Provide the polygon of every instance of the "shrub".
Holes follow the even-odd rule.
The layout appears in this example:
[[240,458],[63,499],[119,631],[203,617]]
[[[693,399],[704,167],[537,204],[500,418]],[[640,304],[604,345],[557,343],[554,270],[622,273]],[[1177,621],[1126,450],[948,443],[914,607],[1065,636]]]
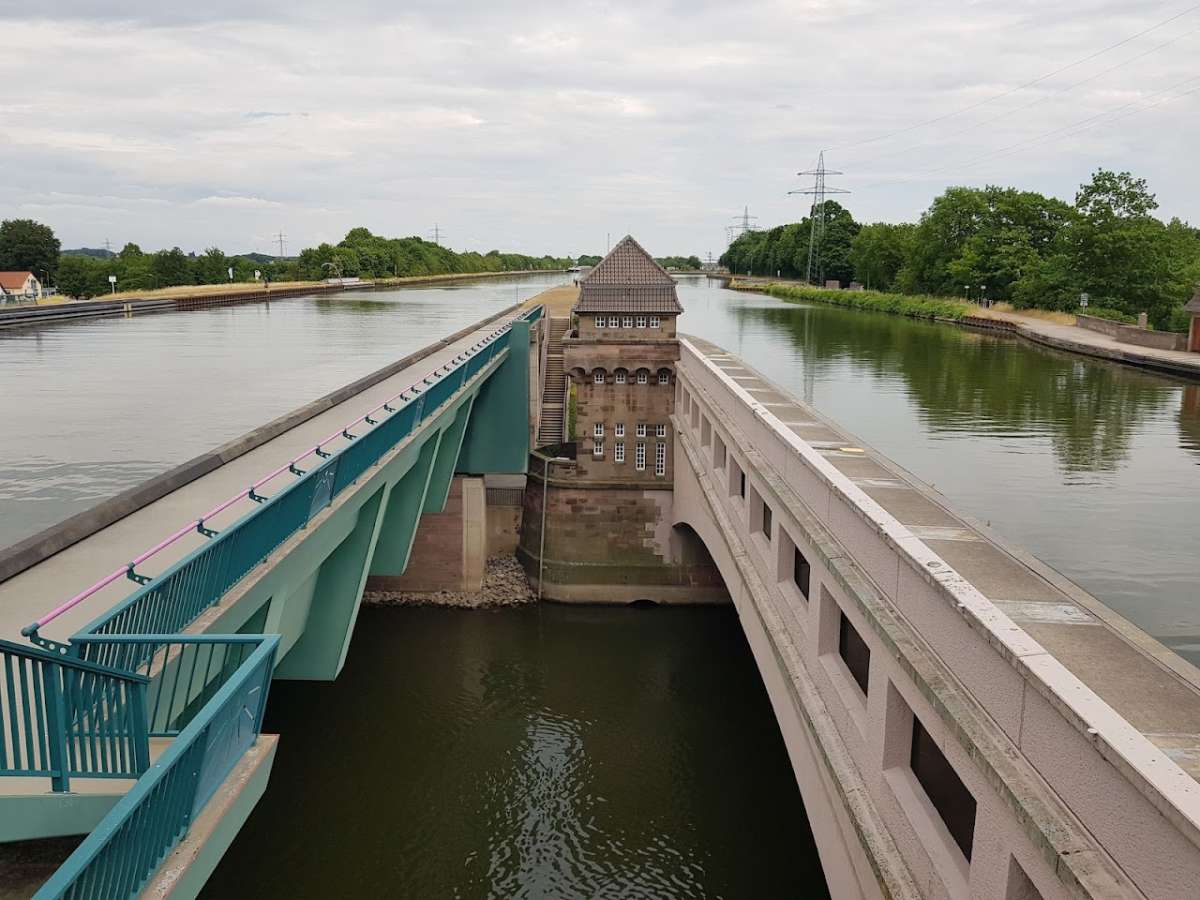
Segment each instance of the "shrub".
[[838,291],[812,287],[771,284],[766,289],[767,293],[780,299],[795,302],[810,301],[828,303],[850,308],[891,313],[921,318],[957,320],[977,312],[977,308],[970,304],[952,299],[925,295],[906,295],[886,293],[875,291]]

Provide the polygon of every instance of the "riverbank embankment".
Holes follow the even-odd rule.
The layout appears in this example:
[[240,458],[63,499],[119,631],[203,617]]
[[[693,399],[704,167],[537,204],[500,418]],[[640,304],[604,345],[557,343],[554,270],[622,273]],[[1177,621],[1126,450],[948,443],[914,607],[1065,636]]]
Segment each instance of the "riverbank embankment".
[[732,279],[729,284],[730,289],[765,293],[787,302],[819,302],[850,308],[923,318],[967,327],[1011,333],[1039,345],[1200,381],[1200,354],[1133,345],[1106,334],[1077,326],[1073,316],[1043,317],[983,307],[953,299],[862,291],[837,291],[767,280]]
[[454,591],[446,590],[413,592],[378,590],[366,590],[363,595],[363,604],[371,606],[389,607],[404,606],[436,606],[457,608],[480,609],[515,606],[536,602],[537,598],[529,583],[525,571],[514,555],[495,555],[487,560],[482,583],[477,591]]
[[323,282],[286,282],[264,287],[260,284],[204,285],[168,288],[136,294],[120,294],[101,299],[43,304],[26,304],[0,309],[0,329],[30,326],[77,319],[110,316],[128,316],[160,312],[185,311],[238,304],[260,302],[344,291],[385,290],[394,288],[552,273],[562,270],[518,270],[501,272],[459,273],[404,277],[366,281],[329,283]]

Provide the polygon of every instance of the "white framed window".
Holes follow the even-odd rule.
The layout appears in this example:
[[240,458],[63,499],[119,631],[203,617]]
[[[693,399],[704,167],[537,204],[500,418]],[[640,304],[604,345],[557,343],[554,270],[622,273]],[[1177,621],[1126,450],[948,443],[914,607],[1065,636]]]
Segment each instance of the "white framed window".
[[638,423],[636,427],[636,437],[643,438],[647,436],[647,424]]
[[625,384],[627,380],[627,373],[623,370],[618,370],[615,374],[615,384]]
[[646,451],[645,444],[637,441],[635,449],[635,469],[638,471],[644,471],[646,467]]
[[595,384],[605,384],[605,373],[601,370],[597,370],[594,374],[593,379]]
[[647,320],[645,316],[636,316],[636,328],[645,328],[647,324]]
[[657,443],[655,449],[655,475],[661,477],[666,475],[666,443]]
[[644,370],[639,370],[637,373],[637,384],[648,384],[648,373]]
[[595,321],[595,326],[598,328],[602,328],[606,327],[607,323],[607,318],[604,316],[596,316]]
[[614,456],[613,458],[615,463],[625,463],[625,445],[623,441],[618,441],[614,443]]
[[659,328],[661,325],[661,320],[659,316],[649,316],[649,327],[654,328]]
[[629,328],[633,327],[633,322],[634,320],[632,316],[623,316],[621,322],[621,327],[625,328]]
[[614,436],[618,438],[625,438],[625,428],[624,423],[616,423],[614,427]]
[[670,373],[666,371],[660,371],[658,374],[658,384],[663,385],[668,385],[670,382]]
[[604,455],[603,442],[598,440],[594,442],[593,449],[593,454],[594,458],[602,458]]
[[598,440],[602,439],[604,436],[604,424],[600,422],[594,423],[593,434],[594,438]]
[[656,437],[661,438],[666,438],[666,424],[659,424],[655,426],[655,431]]

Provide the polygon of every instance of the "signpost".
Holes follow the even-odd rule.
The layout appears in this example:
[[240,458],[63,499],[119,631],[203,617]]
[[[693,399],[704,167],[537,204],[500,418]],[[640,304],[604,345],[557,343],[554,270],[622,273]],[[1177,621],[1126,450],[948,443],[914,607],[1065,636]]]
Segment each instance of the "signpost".
[[1079,299],[1079,307],[1086,309],[1089,304],[1089,295],[1085,292],[1081,292]]
[[109,275],[108,280],[110,284],[110,292],[115,294],[115,286],[118,278],[114,275]]

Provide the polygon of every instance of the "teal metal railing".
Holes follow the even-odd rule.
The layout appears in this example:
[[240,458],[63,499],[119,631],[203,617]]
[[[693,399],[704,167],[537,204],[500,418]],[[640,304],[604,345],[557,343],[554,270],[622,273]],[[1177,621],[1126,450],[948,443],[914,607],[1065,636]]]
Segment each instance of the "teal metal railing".
[[137,778],[148,766],[146,707],[146,689],[149,679],[145,676],[0,640],[0,775],[47,777],[54,791],[69,791],[71,777],[106,778]]
[[[187,635],[181,633],[225,593],[447,401],[475,375],[506,352],[499,338],[512,327],[506,325],[419,382],[174,534],[22,630],[45,650],[0,642],[5,677],[0,689],[0,774],[49,776],[53,790],[66,790],[71,776],[140,778],[34,898],[125,898],[138,893],[259,735],[279,639],[278,635]],[[141,587],[62,644],[40,637],[38,629],[122,576],[138,581]],[[153,578],[136,573],[134,568],[194,529],[210,540]],[[260,504],[220,532],[206,527],[206,521],[246,496]],[[271,497],[261,496],[256,490],[286,470],[298,479]],[[150,738],[171,739],[161,756],[150,765]],[[335,453],[322,449],[339,435],[348,442]],[[518,317],[531,323],[543,316],[541,306]],[[304,471],[296,464],[312,456],[321,461]]]
[[[181,729],[163,753],[35,895],[35,900],[58,898],[129,898],[139,893],[161,862],[186,834],[201,810],[260,734],[279,637],[275,635],[235,636],[210,637],[211,642],[229,647],[242,642],[252,649]],[[178,636],[155,636],[146,642],[159,643],[159,651],[178,641]]]

